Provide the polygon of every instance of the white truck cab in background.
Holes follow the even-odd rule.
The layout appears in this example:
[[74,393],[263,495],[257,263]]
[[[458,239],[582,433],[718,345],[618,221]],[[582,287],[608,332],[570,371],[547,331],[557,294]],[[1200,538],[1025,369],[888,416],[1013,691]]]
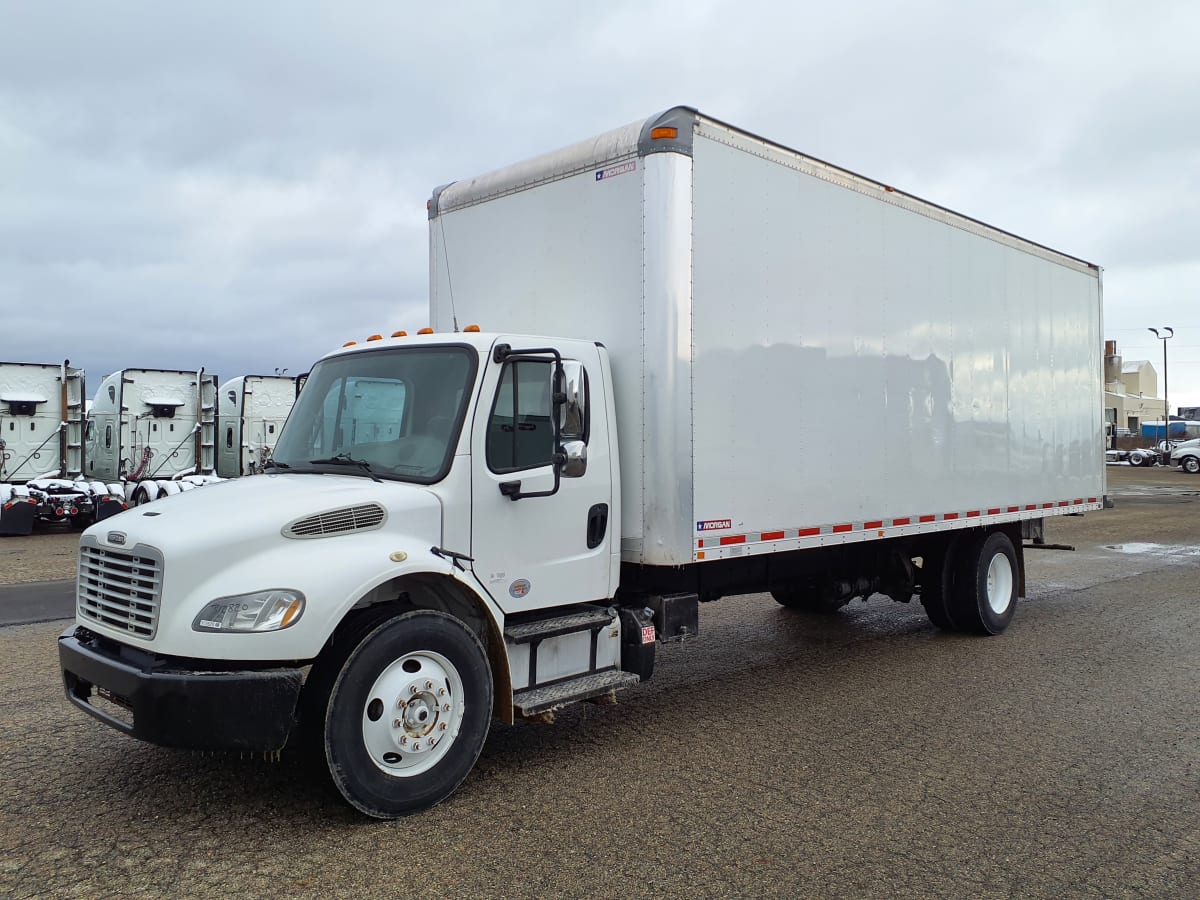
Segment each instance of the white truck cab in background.
[[[566,703],[611,695],[652,675],[655,642],[696,636],[700,601],[762,590],[788,608],[825,613],[872,593],[921,602],[938,628],[984,634],[1003,633],[1023,592],[1023,542],[1041,542],[1044,518],[1102,508],[1104,485],[1099,269],[680,107],[518,166],[435,190],[430,208],[431,334],[378,336],[331,353],[314,366],[261,477],[231,481],[129,512],[89,529],[81,539],[77,624],[59,639],[66,694],[79,708],[135,737],[169,746],[275,752],[292,745],[316,752],[347,802],[382,819],[423,809],[450,795],[474,765],[493,719],[548,718]],[[879,435],[833,455],[826,448],[854,417],[878,423]]]
[[217,390],[217,428],[216,472],[222,478],[232,478],[261,472],[266,464],[294,402],[298,390],[296,378],[280,375],[244,375],[225,381]]

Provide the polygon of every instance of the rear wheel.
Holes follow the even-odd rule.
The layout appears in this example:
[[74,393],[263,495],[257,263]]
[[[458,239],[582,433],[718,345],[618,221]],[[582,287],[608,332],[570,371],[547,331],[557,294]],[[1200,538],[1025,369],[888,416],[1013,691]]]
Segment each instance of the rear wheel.
[[929,619],[937,628],[948,631],[956,631],[960,630],[954,619],[951,599],[954,587],[957,541],[952,537],[926,553],[922,560],[921,603]]
[[1000,531],[994,531],[975,538],[962,547],[956,568],[951,603],[951,613],[954,621],[961,630],[988,635],[1000,634],[1007,628],[1015,613],[1019,572],[1017,553],[1008,535]]
[[433,806],[453,793],[471,770],[483,746],[490,724],[493,684],[486,654],[477,636],[460,621],[439,611],[417,610],[388,619],[369,632],[348,655],[330,691],[323,729],[325,756],[332,779],[346,800],[360,811],[375,818],[394,818]]

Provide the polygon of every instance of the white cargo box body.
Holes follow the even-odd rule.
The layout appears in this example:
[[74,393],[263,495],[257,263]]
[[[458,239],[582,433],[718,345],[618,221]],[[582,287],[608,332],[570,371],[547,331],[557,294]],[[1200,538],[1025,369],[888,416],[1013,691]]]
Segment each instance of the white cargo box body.
[[23,483],[42,477],[77,478],[82,472],[82,435],[84,415],[83,403],[85,390],[83,370],[64,364],[0,362],[0,482]]
[[622,559],[636,564],[673,565],[1100,508],[1104,491],[1100,269],[733,128],[683,107],[552,154],[437,191],[431,203],[431,321],[438,332],[475,322],[483,328],[597,340],[610,349],[615,384],[622,488]]

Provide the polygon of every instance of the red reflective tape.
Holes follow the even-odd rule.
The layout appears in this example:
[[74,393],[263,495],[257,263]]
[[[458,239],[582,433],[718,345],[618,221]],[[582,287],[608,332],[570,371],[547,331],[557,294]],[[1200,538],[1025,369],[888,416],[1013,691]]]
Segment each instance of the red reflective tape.
[[720,538],[720,545],[725,546],[723,545],[740,544],[745,543],[746,539],[745,535],[737,535],[733,536],[725,536]]
[[932,515],[923,515],[919,517],[919,521],[922,523],[932,522],[935,521],[936,517]]
[[1032,505],[1026,505],[1025,507],[1025,511],[1034,510],[1038,508],[1036,504]]
[[1070,505],[1069,501],[1059,501],[1058,504],[1059,507],[1064,507]]
[[1001,509],[997,508],[992,508],[988,510],[988,515],[996,515],[1001,513]]
[[1092,503],[1093,503],[1097,502],[1097,498],[1093,497],[1089,498],[1087,502]]
[[1016,506],[1011,506],[1007,508],[1007,512],[1011,513],[1016,512],[1020,510],[1020,507]]
[[943,516],[944,520],[954,520],[958,518],[958,513],[948,513]]
[[761,540],[766,541],[778,540],[783,538],[785,533],[784,531],[775,531],[771,532],[762,533]]
[[1079,499],[1074,500],[1074,504],[1079,504],[1083,503],[1083,500],[1081,498]]
[[852,530],[852,524],[841,524],[839,525],[835,525],[832,529],[833,533],[841,533],[848,532]]
[[981,513],[977,510],[975,511],[968,511],[966,514],[967,517],[979,517]]
[[864,523],[864,529],[878,529],[883,527],[883,521],[873,521]]
[[899,526],[906,525],[910,524],[910,518],[906,518],[894,519],[892,521],[893,526]]
[[820,535],[820,527],[816,528],[806,528],[798,530],[798,536],[802,537]]

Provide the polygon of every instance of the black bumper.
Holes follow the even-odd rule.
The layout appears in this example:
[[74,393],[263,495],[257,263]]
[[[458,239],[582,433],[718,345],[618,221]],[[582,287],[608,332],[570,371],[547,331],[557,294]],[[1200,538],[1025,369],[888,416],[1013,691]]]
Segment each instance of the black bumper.
[[[73,704],[101,721],[137,739],[168,747],[209,750],[276,751],[282,749],[295,723],[304,670],[297,668],[267,668],[251,670],[200,669],[196,661],[151,655],[102,639],[83,629],[73,627],[59,637],[59,654],[66,695]],[[92,703],[98,695],[113,704],[111,712]]]

